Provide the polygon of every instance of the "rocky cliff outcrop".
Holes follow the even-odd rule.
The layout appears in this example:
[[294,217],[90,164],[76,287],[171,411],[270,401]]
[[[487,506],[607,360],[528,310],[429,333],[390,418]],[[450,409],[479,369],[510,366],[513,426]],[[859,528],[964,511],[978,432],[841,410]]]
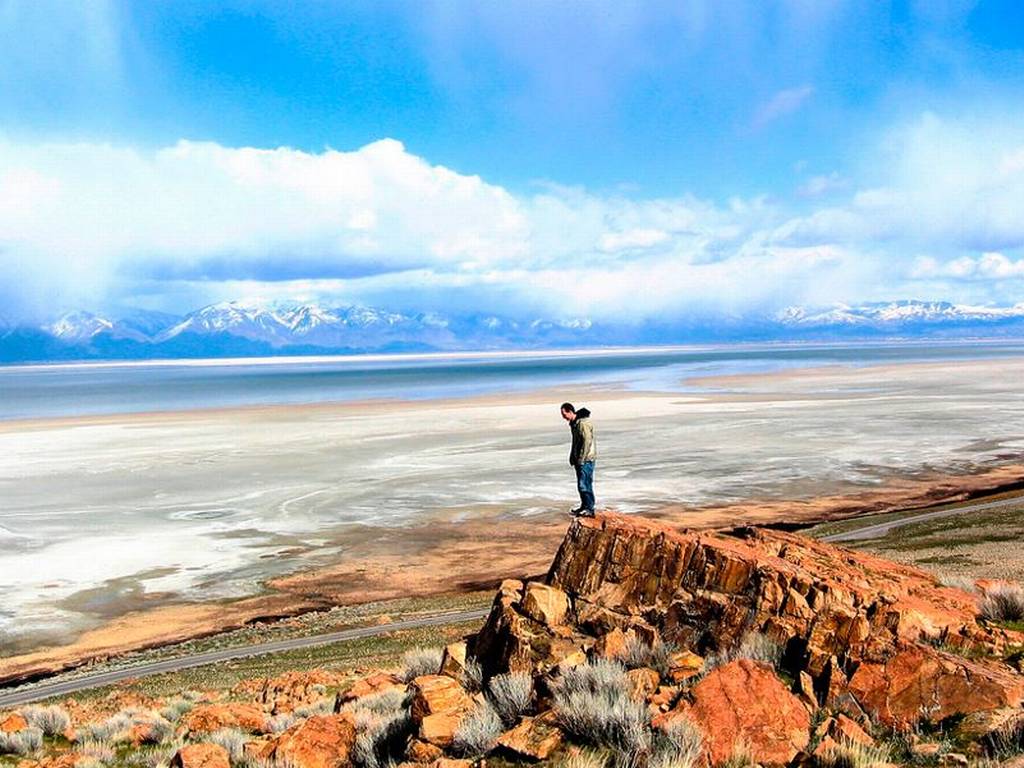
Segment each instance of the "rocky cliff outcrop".
[[[1001,660],[1024,637],[978,620],[978,595],[943,586],[925,572],[785,532],[746,528],[727,533],[678,531],[644,519],[606,514],[572,523],[543,585],[504,582],[483,629],[469,644],[489,675],[516,671],[550,677],[595,655],[626,658],[628,645],[672,647],[659,680],[644,689],[657,726],[683,716],[703,729],[708,758],[720,762],[741,742],[753,746],[759,761],[786,764],[810,744],[809,716],[820,707],[866,728],[902,729],[924,723],[947,724],[971,714],[1019,709],[1024,698],[1024,677]],[[742,658],[750,641],[778,651],[769,664]]]

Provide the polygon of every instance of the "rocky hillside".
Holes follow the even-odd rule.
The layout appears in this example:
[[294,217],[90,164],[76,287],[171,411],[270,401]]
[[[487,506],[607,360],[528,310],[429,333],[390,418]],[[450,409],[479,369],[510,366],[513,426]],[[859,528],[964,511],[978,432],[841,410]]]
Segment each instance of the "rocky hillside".
[[[584,768],[602,766],[794,765],[827,766],[994,764],[1024,751],[1024,677],[1018,669],[1024,635],[979,615],[985,593],[941,586],[927,573],[787,533],[747,529],[724,533],[677,531],[646,520],[606,514],[572,523],[544,582],[504,581],[481,630],[438,653],[421,653],[402,670],[368,673],[327,697],[338,677],[326,671],[242,684],[228,695],[179,705],[162,701],[95,721],[95,715],[68,707],[69,721],[29,759],[70,766],[96,759],[105,728],[122,734],[103,762],[131,762],[140,745],[153,744],[143,764],[206,768],[265,765],[324,768],[397,764],[444,766],[541,762]],[[1,745],[44,725],[37,710],[0,716]]]

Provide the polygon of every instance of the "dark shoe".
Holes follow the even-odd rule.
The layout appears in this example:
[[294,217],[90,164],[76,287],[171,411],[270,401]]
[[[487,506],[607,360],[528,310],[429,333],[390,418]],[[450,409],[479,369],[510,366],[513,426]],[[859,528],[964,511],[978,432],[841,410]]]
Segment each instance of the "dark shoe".
[[582,506],[573,509],[569,511],[570,516],[576,517],[579,516],[586,511]]
[[589,510],[584,510],[578,515],[581,517],[586,517],[591,518],[595,517],[595,509],[587,509]]

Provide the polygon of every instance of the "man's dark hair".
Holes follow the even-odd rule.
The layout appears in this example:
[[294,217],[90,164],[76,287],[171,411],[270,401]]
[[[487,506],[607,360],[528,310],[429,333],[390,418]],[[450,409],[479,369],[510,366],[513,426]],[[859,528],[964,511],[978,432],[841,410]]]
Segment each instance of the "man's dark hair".
[[564,402],[561,406],[561,411],[572,413],[576,412],[575,408],[572,404],[568,402]]

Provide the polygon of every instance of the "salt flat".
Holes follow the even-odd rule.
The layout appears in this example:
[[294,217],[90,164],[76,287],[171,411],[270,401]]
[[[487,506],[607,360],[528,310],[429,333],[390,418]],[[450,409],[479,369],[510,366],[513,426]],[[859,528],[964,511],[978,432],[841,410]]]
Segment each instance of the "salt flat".
[[401,567],[407,584],[417,578],[417,568],[438,569],[436,551],[458,527],[485,543],[528,530],[553,530],[575,499],[567,455],[567,430],[556,409],[567,396],[592,408],[599,431],[598,502],[626,512],[672,509],[693,521],[724,522],[771,502],[774,516],[785,516],[785,502],[881,492],[912,480],[944,476],[963,477],[1019,461],[1024,444],[1023,358],[882,366],[839,366],[691,381],[679,392],[655,392],[608,386],[403,402],[372,401],[32,419],[0,423],[0,572],[2,652],[7,656],[48,644],[62,644],[134,611],[257,594],[274,577],[334,568],[334,593],[346,565],[385,550],[399,559],[340,590],[349,596],[374,592],[373,574]]

